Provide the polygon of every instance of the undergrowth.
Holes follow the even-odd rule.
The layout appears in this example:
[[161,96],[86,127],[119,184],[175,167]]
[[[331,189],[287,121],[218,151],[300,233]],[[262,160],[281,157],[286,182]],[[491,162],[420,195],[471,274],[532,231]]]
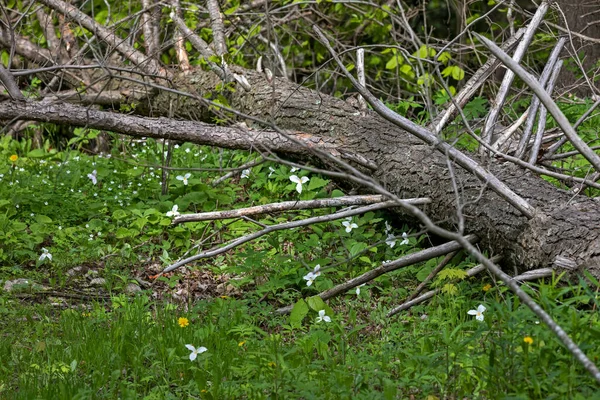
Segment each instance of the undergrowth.
[[[261,228],[258,224],[325,214],[334,210],[306,211],[268,215],[251,220],[220,220],[171,226],[173,213],[203,212],[287,200],[341,197],[348,188],[338,187],[323,176],[264,162],[213,187],[212,180],[251,159],[253,155],[182,144],[174,147],[172,166],[186,169],[170,171],[168,194],[161,194],[162,162],[166,148],[160,141],[115,139],[111,155],[92,155],[75,150],[31,149],[31,143],[3,138],[0,144],[0,278],[4,283],[22,279],[10,292],[0,290],[0,397],[29,399],[202,398],[394,399],[399,398],[598,398],[598,388],[585,371],[518,299],[488,277],[466,278],[463,271],[474,264],[460,254],[433,284],[443,290],[430,301],[392,318],[385,317],[388,311],[399,304],[441,259],[436,259],[394,272],[322,304],[314,295],[391,260],[430,245],[436,239],[411,231],[383,213],[373,213],[292,230],[278,231],[244,246],[159,278],[156,272],[187,254],[216,246]],[[599,363],[598,281],[568,282],[558,275],[548,281],[528,285],[527,291],[564,327],[592,360]],[[51,292],[80,293],[71,271],[83,266],[105,280],[99,290],[106,300],[56,299]],[[178,296],[180,286],[202,284],[201,271],[227,279],[224,294],[199,298]],[[125,288],[141,277],[153,285],[132,295]],[[296,303],[293,316],[275,314],[276,308]],[[289,176],[308,177],[299,194]],[[81,131],[82,143],[91,132]]]

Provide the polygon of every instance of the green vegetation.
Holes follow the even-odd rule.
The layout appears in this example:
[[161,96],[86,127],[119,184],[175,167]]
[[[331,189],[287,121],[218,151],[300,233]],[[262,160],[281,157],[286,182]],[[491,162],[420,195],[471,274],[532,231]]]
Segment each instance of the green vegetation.
[[[288,166],[264,163],[251,168],[247,178],[234,177],[213,188],[210,181],[226,173],[218,168],[242,165],[254,156],[182,144],[173,149],[173,166],[189,169],[171,172],[168,195],[160,195],[160,168],[166,147],[152,140],[125,141],[115,137],[112,156],[92,156],[76,150],[31,149],[31,143],[4,138],[0,144],[0,278],[3,284],[24,278],[9,291],[0,291],[0,397],[30,399],[197,398],[214,399],[237,398],[387,398],[571,398],[590,399],[598,395],[594,381],[548,331],[507,289],[485,278],[465,279],[463,271],[474,264],[459,257],[433,284],[444,289],[435,299],[389,319],[385,313],[400,303],[440,260],[434,260],[395,272],[323,304],[314,295],[389,260],[414,251],[430,241],[426,236],[410,235],[406,244],[400,237],[392,248],[387,236],[389,216],[376,212],[353,218],[350,233],[339,220],[290,231],[279,231],[230,252],[156,279],[156,273],[201,242],[206,249],[261,228],[245,220],[225,220],[172,226],[168,212],[201,212],[283,200],[323,198],[344,194],[326,178],[300,170],[293,174],[310,177],[299,196]],[[528,292],[561,323],[593,361],[599,359],[598,282],[565,285],[560,276],[529,287]],[[330,210],[261,217],[258,221],[267,223],[323,214]],[[276,308],[297,303],[291,316],[274,315]],[[305,278],[319,263],[321,270],[310,287]],[[192,361],[187,345],[207,348]],[[484,304],[483,322],[467,312]],[[143,290],[131,295],[128,285],[150,282]],[[95,295],[95,300],[60,296],[56,293]],[[81,145],[97,132],[78,131]],[[90,286],[92,278],[104,278],[102,285]],[[87,275],[75,276],[76,267],[84,267]],[[408,228],[391,230],[397,237]]]

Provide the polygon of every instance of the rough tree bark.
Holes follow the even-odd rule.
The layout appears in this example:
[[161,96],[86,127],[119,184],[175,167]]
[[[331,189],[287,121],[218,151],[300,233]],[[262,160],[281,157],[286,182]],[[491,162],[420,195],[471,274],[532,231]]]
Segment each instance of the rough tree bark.
[[[600,201],[560,190],[529,172],[509,163],[492,160],[485,160],[486,168],[537,209],[532,219],[528,219],[471,174],[457,166],[449,170],[447,156],[387,121],[372,111],[362,111],[343,101],[297,85],[285,79],[269,77],[255,71],[231,67],[232,73],[243,75],[251,87],[247,90],[235,82],[235,91],[226,94],[231,107],[245,114],[268,120],[289,131],[304,144],[321,149],[352,162],[358,167],[373,166],[368,172],[388,189],[402,197],[429,197],[433,202],[424,208],[433,221],[451,230],[457,226],[457,213],[461,212],[465,219],[465,233],[476,233],[481,239],[480,246],[494,254],[502,254],[504,266],[512,270],[527,270],[550,266],[575,271],[587,270],[600,279]],[[64,97],[43,101],[17,101],[4,96],[0,102],[0,119],[6,121],[15,119],[42,121],[116,131],[130,135],[161,137],[225,147],[265,150],[309,156],[307,150],[272,131],[264,130],[256,125],[227,128],[212,126],[195,121],[206,119],[211,114],[200,98],[210,97],[222,81],[215,73],[198,69],[184,73],[165,72],[165,67],[149,63],[149,70],[161,72],[155,82],[198,97],[183,96],[172,90],[148,89],[124,75],[129,83],[114,80],[109,86],[102,85],[104,104],[135,103],[137,116],[120,114],[74,104],[66,105]],[[18,37],[16,51],[35,61],[31,46],[23,44],[21,51]],[[88,96],[76,94],[72,101],[98,103],[95,93]],[[0,31],[0,44],[14,43]],[[453,180],[457,182],[460,192],[458,199],[453,188]],[[44,0],[48,4],[54,4],[56,0]],[[173,114],[177,119],[164,118]]]

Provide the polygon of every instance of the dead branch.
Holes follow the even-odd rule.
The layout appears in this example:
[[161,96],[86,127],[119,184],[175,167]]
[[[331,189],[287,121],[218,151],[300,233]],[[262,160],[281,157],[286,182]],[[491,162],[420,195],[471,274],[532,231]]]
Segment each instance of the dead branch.
[[[492,137],[497,119],[506,99],[511,85],[514,79],[515,75],[512,71],[508,70],[505,75],[499,90],[486,119],[484,128],[482,132],[482,138],[485,143],[492,144]],[[512,60],[518,64],[525,54],[529,46],[538,27],[547,11],[549,6],[548,2],[544,0],[538,8],[534,16],[527,27],[522,39],[514,53]]]
[[66,16],[72,19],[88,30],[93,33],[120,52],[121,54],[140,68],[143,72],[156,76],[168,76],[167,71],[155,60],[141,53],[120,38],[112,31],[99,24],[92,18],[88,16],[75,7],[60,0],[40,0],[40,2]]
[[532,218],[536,210],[525,200],[516,194],[495,176],[487,171],[479,164],[465,154],[459,151],[447,143],[440,140],[437,135],[392,111],[376,97],[371,94],[365,87],[359,84],[347,70],[341,60],[333,49],[324,35],[315,24],[313,28],[317,34],[321,42],[328,50],[340,68],[353,85],[373,108],[382,117],[417,137],[429,145],[434,147],[439,151],[447,155],[462,167],[475,175],[487,183],[490,188],[512,205],[528,218]]
[[600,157],[594,152],[587,145],[578,135],[562,112],[550,96],[531,74],[530,74],[517,63],[513,61],[510,57],[491,41],[475,32],[474,34],[485,46],[533,90],[540,100],[552,115],[565,134],[574,146],[594,167],[596,171],[600,171]]
[[[523,159],[526,149],[529,144],[529,141],[537,113],[540,103],[539,99],[534,95],[530,107],[530,112],[520,141],[515,154],[516,157]],[[542,86],[546,87],[548,81],[564,45],[566,41],[566,38],[560,38],[556,45],[554,47],[543,70],[539,81]]]
[[[318,294],[323,300],[327,300],[363,284],[367,283],[380,276],[404,267],[407,267],[437,257],[460,250],[461,246],[458,242],[452,241],[441,245],[419,251],[414,253],[408,254],[396,260],[382,263],[382,265],[367,272],[357,277]],[[292,311],[293,305],[292,305],[275,310],[279,314],[286,314]],[[467,235],[464,239],[475,243],[478,239],[475,235]]]
[[[530,152],[529,163],[534,164],[537,162],[538,156],[541,146],[546,124],[546,119],[547,111],[545,107],[541,106],[539,111],[538,126],[534,140],[533,145]],[[549,80],[546,88],[546,92],[551,95],[554,89],[554,86],[557,79],[562,68],[563,60],[558,60],[555,65],[553,69],[552,74]]]
[[[176,217],[173,221],[173,225],[181,223],[202,221],[224,219],[239,218],[243,216],[250,216],[278,212],[294,210],[300,210],[348,206],[364,205],[384,202],[385,198],[381,195],[365,195],[361,196],[346,196],[334,198],[322,199],[303,201],[289,201],[262,205],[232,210],[209,212],[193,214],[187,214]],[[417,205],[429,204],[432,200],[425,198],[419,198],[417,199],[404,199],[405,202]]]
[[272,232],[282,230],[292,229],[313,224],[332,221],[372,211],[398,206],[399,203],[394,201],[387,201],[350,210],[338,212],[334,214],[327,215],[309,218],[301,220],[274,225],[269,226],[261,231],[250,234],[234,240],[222,247],[217,249],[204,252],[177,262],[165,268],[161,273],[164,274],[180,267],[203,258],[210,258],[228,251],[236,247]]

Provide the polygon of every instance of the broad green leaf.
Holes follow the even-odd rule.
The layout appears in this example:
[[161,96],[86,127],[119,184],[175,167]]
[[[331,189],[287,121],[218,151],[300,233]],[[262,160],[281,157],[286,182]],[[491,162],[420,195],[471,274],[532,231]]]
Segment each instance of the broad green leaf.
[[292,310],[290,314],[290,325],[295,326],[300,326],[304,318],[308,313],[309,309],[307,304],[303,299],[299,299],[294,305]]

